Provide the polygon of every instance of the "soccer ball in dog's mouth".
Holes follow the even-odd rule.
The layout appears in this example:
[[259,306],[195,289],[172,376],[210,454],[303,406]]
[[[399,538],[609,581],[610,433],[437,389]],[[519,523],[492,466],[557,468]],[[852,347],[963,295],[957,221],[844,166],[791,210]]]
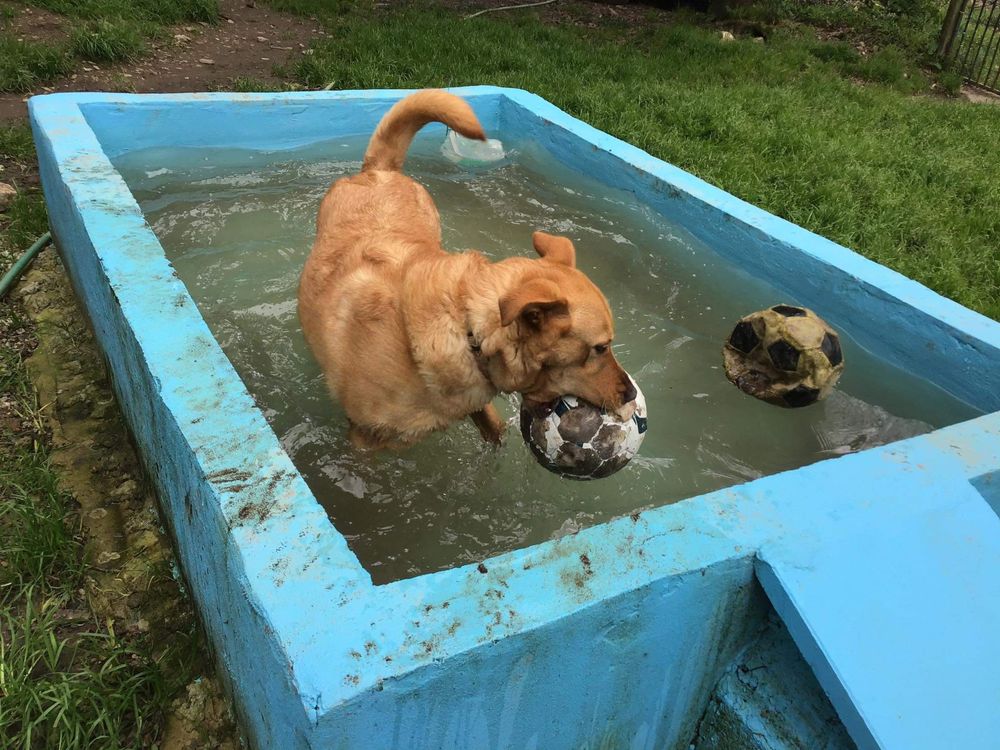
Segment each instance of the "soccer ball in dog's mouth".
[[572,395],[563,396],[542,408],[522,405],[520,415],[521,434],[537,461],[545,468],[567,478],[583,480],[607,477],[623,468],[637,453],[646,433],[647,425],[647,414],[644,396],[633,380],[637,392],[632,416],[624,421],[612,412],[606,411]]

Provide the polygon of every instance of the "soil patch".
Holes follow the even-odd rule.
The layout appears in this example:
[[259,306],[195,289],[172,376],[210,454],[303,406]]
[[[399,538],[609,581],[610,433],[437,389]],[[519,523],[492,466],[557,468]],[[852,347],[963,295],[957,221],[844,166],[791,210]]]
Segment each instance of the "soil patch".
[[[15,291],[15,299],[35,325],[35,336],[22,329],[1,343],[33,354],[25,361],[41,402],[52,464],[57,471],[61,488],[74,497],[85,541],[86,558],[85,599],[97,620],[112,625],[116,633],[153,645],[154,650],[173,648],[189,654],[195,677],[171,708],[159,746],[161,750],[236,749],[235,729],[198,628],[191,601],[182,592],[178,568],[157,509],[155,495],[147,485],[112,392],[98,350],[57,255],[51,248],[42,254]],[[27,431],[32,426],[9,423],[4,427]]]
[[[237,79],[249,79],[264,87],[279,87],[283,81],[276,69],[294,62],[307,52],[310,41],[325,34],[317,20],[273,12],[264,5],[247,6],[246,0],[220,0],[220,22],[215,25],[199,23],[172,27],[162,38],[150,41],[150,54],[136,62],[102,65],[84,61],[75,73],[34,93],[75,91],[158,92],[188,92],[231,88]],[[25,7],[12,21],[16,29],[24,29],[24,38],[40,41],[62,42],[67,19]],[[24,120],[27,114],[26,103],[29,95],[3,93],[0,97],[0,123]]]
[[963,85],[961,89],[961,94],[967,101],[975,103],[986,104],[1000,105],[1000,95],[971,85]]
[[61,44],[69,38],[69,19],[44,9],[34,8],[6,3],[0,3],[0,15],[4,20],[1,30],[21,41],[32,42],[42,42],[50,44]]

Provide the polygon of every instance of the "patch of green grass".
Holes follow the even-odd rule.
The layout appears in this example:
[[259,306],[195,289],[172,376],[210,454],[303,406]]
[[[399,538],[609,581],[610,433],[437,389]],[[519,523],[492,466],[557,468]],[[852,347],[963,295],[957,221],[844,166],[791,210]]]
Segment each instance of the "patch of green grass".
[[[465,21],[445,12],[408,9],[379,15],[325,16],[332,36],[299,62],[295,74],[309,88],[410,88],[486,84],[520,87],[536,92],[572,114],[769,211],[852,248],[992,317],[1000,318],[1000,255],[994,251],[1000,238],[1000,193],[994,139],[1000,128],[1000,108],[960,104],[910,93],[927,84],[900,76],[899,58],[890,53],[865,64],[844,45],[833,45],[827,53],[812,34],[780,28],[763,45],[744,40],[723,44],[714,30],[685,25],[650,28],[625,38],[617,32],[542,25],[530,13]],[[852,79],[860,69],[874,82],[860,86]]]
[[41,84],[66,73],[72,68],[72,62],[64,49],[60,46],[51,46],[34,42],[20,41],[6,34],[0,34],[0,92],[26,93]]
[[[66,499],[56,488],[56,479],[37,443],[29,447],[16,450],[0,471],[0,485],[6,489],[0,503],[0,516],[4,517],[2,537],[3,563],[0,567],[0,601],[22,598],[17,593],[38,586],[42,596],[71,589],[78,585],[82,572],[80,542],[68,524],[70,516]],[[18,363],[6,361],[0,379],[5,393],[14,392],[20,403],[20,417],[32,422],[39,406],[32,401],[34,395],[27,383],[19,378]]]
[[35,157],[35,153],[31,131],[27,125],[0,125],[0,152],[10,158],[22,163],[33,161]]
[[767,23],[778,23],[789,20],[800,22],[815,28],[827,29],[839,33],[852,42],[864,42],[874,47],[893,46],[901,48],[913,59],[927,58],[935,48],[947,4],[938,0],[859,0],[855,2],[802,2],[798,0],[754,0],[747,5],[736,6],[732,12],[735,16]]
[[147,748],[152,737],[149,729],[160,717],[152,707],[166,704],[173,686],[158,664],[121,641],[112,629],[102,630],[86,619],[66,620],[60,611],[62,601],[29,595],[24,605],[0,617],[0,657],[4,666],[2,685],[4,699],[0,707],[0,738],[9,750],[75,750],[79,748]]
[[[0,215],[0,250],[7,248],[10,253],[25,249],[38,237],[48,229],[46,208],[40,191],[26,188],[14,177],[0,173],[0,179],[12,183],[19,192],[7,212]],[[11,126],[0,126],[0,152],[6,155],[11,161],[11,166],[17,165],[26,170],[34,168],[35,152],[30,128],[26,125],[15,125]]]
[[[0,745],[11,750],[69,750],[82,747],[147,748],[151,729],[178,686],[161,667],[165,656],[156,657],[119,639],[111,627],[93,622],[78,592],[83,576],[82,543],[77,534],[69,499],[59,492],[43,448],[37,441],[1,450],[0,485],[5,488],[0,507],[0,645]],[[5,393],[16,393],[29,413],[36,409],[19,363],[8,360],[0,368],[0,385]]]
[[47,212],[41,192],[37,190],[23,190],[18,193],[7,212],[8,221],[3,230],[6,234],[6,239],[12,247],[26,249],[40,236],[48,230]]
[[137,24],[119,18],[111,20],[103,19],[88,22],[81,27],[74,30],[71,37],[70,48],[74,55],[83,59],[98,62],[112,62],[133,60],[144,54],[146,48],[143,34]]
[[74,18],[89,20],[125,19],[135,21],[144,21],[162,25],[177,24],[187,22],[201,22],[214,23],[219,19],[218,0],[29,0],[31,5]]
[[938,82],[944,92],[949,95],[954,96],[960,93],[964,80],[963,76],[952,70],[945,70],[939,74]]
[[[46,454],[40,409],[17,352],[0,347],[0,393],[4,394],[3,412],[6,418],[0,431],[0,680],[0,747],[12,750],[76,750],[80,748],[146,748],[156,740],[163,711],[189,672],[176,668],[175,661],[187,658],[184,643],[153,653],[154,644],[121,640],[110,624],[94,622],[82,593],[84,573],[83,546],[71,500],[60,491]],[[1,323],[16,327],[25,325],[7,309]],[[13,421],[23,425],[16,433],[8,425]]]
[[267,5],[275,10],[311,17],[330,19],[342,18],[349,15],[370,13],[373,9],[373,3],[365,0],[268,0]]
[[[74,58],[100,62],[117,62],[137,59],[146,53],[148,40],[163,32],[163,27],[186,22],[216,23],[219,17],[218,0],[28,0],[28,4],[65,15],[75,22],[68,43],[50,44],[20,41],[8,34],[0,34],[0,92],[27,93],[70,72],[74,66]],[[4,6],[4,11],[13,17],[13,11]]]
[[890,46],[883,48],[845,68],[865,80],[890,85],[902,90],[918,90],[926,85],[923,78],[899,48]]
[[229,85],[224,89],[230,91],[246,93],[282,91],[291,89],[286,83],[271,83],[262,79],[254,77],[239,76],[233,79]]

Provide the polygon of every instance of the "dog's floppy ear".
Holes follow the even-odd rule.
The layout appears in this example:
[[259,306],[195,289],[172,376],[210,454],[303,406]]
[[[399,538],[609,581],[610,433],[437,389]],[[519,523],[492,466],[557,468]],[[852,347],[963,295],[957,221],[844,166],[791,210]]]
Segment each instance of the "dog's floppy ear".
[[549,234],[537,230],[532,237],[534,247],[537,253],[543,258],[575,268],[575,248],[573,244],[568,238]]
[[568,314],[568,302],[554,282],[540,277],[528,281],[499,300],[499,306],[502,326],[508,326],[516,320],[521,319],[533,328],[540,329],[549,317]]

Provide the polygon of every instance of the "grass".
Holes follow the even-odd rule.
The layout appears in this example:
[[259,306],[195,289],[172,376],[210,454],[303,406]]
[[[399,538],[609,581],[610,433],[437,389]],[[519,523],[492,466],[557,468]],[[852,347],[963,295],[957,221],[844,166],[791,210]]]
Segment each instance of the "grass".
[[[171,691],[167,678],[158,666],[120,641],[113,631],[94,632],[92,622],[70,623],[56,617],[64,603],[59,599],[45,599],[35,605],[33,596],[18,615],[6,615],[0,625],[9,643],[0,655],[6,668],[3,680],[4,699],[0,712],[0,736],[11,750],[67,750],[79,748],[148,748],[148,726],[160,718],[154,713],[147,713],[151,705],[165,701]],[[73,627],[88,628],[81,634],[73,633]]]
[[[107,63],[135,60],[148,52],[147,41],[163,33],[166,26],[188,22],[215,23],[219,17],[217,0],[134,0],[31,0],[30,5],[66,16],[72,29],[66,41],[49,44],[19,41],[9,33],[0,33],[0,92],[29,92],[71,71],[78,60]],[[5,16],[12,18],[14,14],[10,7],[4,5]]]
[[[12,261],[13,254],[26,249],[34,240],[48,229],[45,205],[40,191],[27,189],[18,183],[18,179],[0,172],[0,180],[13,183],[18,192],[12,204],[5,214],[0,214],[0,266],[5,271]],[[0,125],[0,153],[8,157],[10,168],[25,171],[34,169],[35,155],[31,132],[27,125]]]
[[199,22],[214,23],[219,19],[218,0],[30,0],[31,5],[73,18],[92,21],[116,19],[127,19],[133,21],[144,21],[162,25],[178,24],[188,22]]
[[149,649],[121,640],[110,625],[93,621],[82,592],[84,572],[83,547],[70,499],[59,490],[44,447],[39,409],[18,354],[6,348],[0,351],[0,390],[8,400],[5,406],[28,424],[31,437],[7,433],[0,437],[0,596],[0,746],[13,750],[68,750],[80,748],[147,748],[163,709],[178,688],[177,678],[162,666],[169,655],[152,656]]
[[894,47],[904,51],[907,57],[924,62],[930,61],[942,24],[947,4],[946,0],[856,0],[852,2],[802,2],[798,0],[754,0],[748,4],[735,7],[734,13],[737,17],[769,23],[775,23],[792,20],[814,28],[834,32],[845,39],[877,48]]
[[[23,359],[31,347],[30,323],[8,304],[0,305],[0,527],[0,746],[8,750],[56,750],[148,748],[158,739],[165,707],[192,673],[193,645],[176,636],[166,645],[118,635],[111,623],[96,621],[84,593],[87,571],[79,523],[71,498],[61,491],[49,461],[42,409],[25,370]],[[0,270],[5,271],[19,252],[46,229],[45,205],[38,191],[23,190],[8,211],[0,216]],[[28,127],[0,127],[0,150],[15,170],[35,159]]]
[[65,49],[34,42],[20,41],[7,34],[0,33],[0,92],[28,92],[40,85],[67,73],[72,69],[72,62]]
[[412,7],[375,16],[362,12],[326,11],[310,0],[280,0],[280,7],[318,14],[330,26],[331,38],[316,44],[314,54],[300,61],[292,73],[307,87],[382,88],[493,84],[531,89],[578,117],[767,210],[861,252],[984,314],[1000,319],[1000,184],[994,134],[1000,130],[1000,108],[959,104],[928,95],[930,82],[902,53],[890,51],[863,59],[850,45],[820,41],[809,29],[777,27],[762,45],[747,39],[721,43],[717,30],[684,23],[646,27],[630,31],[542,25],[529,13],[464,21],[447,12]]
[[96,62],[110,62],[135,60],[146,52],[145,35],[138,25],[119,19],[115,21],[100,18],[74,30],[71,37],[70,48],[73,54],[79,58]]

